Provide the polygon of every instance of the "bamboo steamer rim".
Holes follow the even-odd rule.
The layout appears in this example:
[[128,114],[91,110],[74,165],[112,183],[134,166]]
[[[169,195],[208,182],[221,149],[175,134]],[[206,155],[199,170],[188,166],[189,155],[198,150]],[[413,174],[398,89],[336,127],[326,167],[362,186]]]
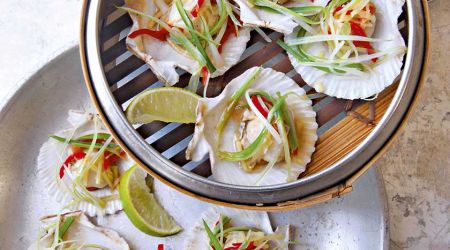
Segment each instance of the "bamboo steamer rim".
[[[216,205],[234,208],[261,211],[287,211],[306,207],[325,202],[353,191],[353,183],[373,166],[376,161],[387,151],[401,134],[412,114],[414,109],[418,102],[419,96],[425,82],[428,69],[429,59],[430,37],[430,20],[428,4],[428,0],[421,0],[424,13],[424,29],[425,33],[424,42],[424,58],[420,74],[420,78],[410,104],[401,121],[393,132],[391,136],[371,158],[367,163],[345,181],[334,186],[300,199],[267,205],[260,205],[236,204],[201,196],[180,187],[172,183],[159,175],[146,166],[140,159],[136,157],[133,153],[120,138],[109,122],[96,96],[89,74],[89,70],[86,55],[85,43],[81,42],[85,40],[85,33],[83,29],[86,22],[86,15],[81,15],[80,20],[80,45],[79,49],[82,69],[86,86],[92,101],[96,109],[104,124],[115,140],[128,155],[145,171],[153,177],[173,189],[198,200]],[[81,13],[86,13],[89,0],[83,0]]]

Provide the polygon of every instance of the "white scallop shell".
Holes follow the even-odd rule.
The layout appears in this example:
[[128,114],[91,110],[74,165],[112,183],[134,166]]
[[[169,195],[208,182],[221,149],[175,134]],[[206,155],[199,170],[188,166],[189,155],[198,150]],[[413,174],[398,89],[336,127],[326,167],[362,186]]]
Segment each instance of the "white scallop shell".
[[[220,95],[214,98],[206,98],[199,107],[199,110],[193,139],[188,148],[187,154],[195,161],[202,159],[208,152],[211,160],[212,175],[215,180],[226,183],[250,186],[255,185],[261,175],[261,171],[248,173],[243,171],[237,162],[231,162],[222,160],[218,158],[215,152],[214,147],[217,141],[216,126],[229,101],[231,96],[240,86],[257,68],[255,67],[246,71],[241,75],[234,79],[228,84]],[[315,144],[318,138],[317,133],[316,113],[312,110],[312,102],[308,98],[304,90],[290,78],[284,74],[268,68],[262,70],[250,88],[259,89],[266,91],[270,94],[275,96],[277,92],[283,93],[294,92],[298,95],[290,95],[286,100],[287,105],[293,114],[299,140],[299,152],[297,156],[292,159],[292,166],[291,179],[295,179],[305,170],[306,166],[311,160],[311,156],[315,149]],[[287,182],[287,170],[283,167],[283,163],[277,163],[269,172],[260,184],[263,185],[273,185]],[[236,121],[230,120],[224,129],[221,149],[228,151],[235,151],[233,139],[235,131]]]
[[209,250],[209,240],[203,224],[204,219],[210,228],[216,223],[220,215],[225,215],[231,218],[231,223],[235,226],[246,226],[259,229],[260,230],[267,234],[272,234],[273,231],[267,212],[253,211],[244,210],[221,207],[215,206],[208,210],[202,214],[200,219],[195,225],[189,232],[184,243],[184,250]]
[[[79,243],[98,245],[111,250],[128,250],[130,249],[126,241],[115,231],[101,227],[96,226],[90,222],[88,218],[80,211],[76,211],[60,215],[63,217],[70,216],[68,217],[76,216],[74,221],[64,235],[64,240],[68,241],[73,240],[81,242]],[[50,249],[55,231],[51,226],[52,224],[57,222],[58,216],[56,215],[50,215],[52,216],[47,216],[41,220],[42,227],[48,228],[50,225],[51,229],[36,242],[31,245],[27,250]],[[85,249],[92,249],[90,248],[82,248]]]
[[[271,29],[277,31],[281,33],[288,34],[292,33],[293,29],[299,25],[293,17],[289,15],[274,13],[263,9],[259,9],[255,7],[250,6],[247,0],[234,0],[239,5],[240,9],[240,18],[244,25],[254,27],[263,27]],[[312,5],[319,6],[326,6],[329,0],[317,0],[313,3],[309,0],[297,1],[299,0],[295,0],[285,4],[285,6],[294,7],[308,6]]]
[[[57,180],[59,179],[59,170],[65,158],[70,154],[69,150],[65,148],[63,143],[58,142],[52,139],[48,139],[43,145],[40,150],[37,160],[37,170],[38,178],[42,180],[49,194],[57,201],[63,205],[69,204],[73,199],[70,193],[67,192],[64,185],[60,184]],[[94,132],[94,115],[80,111],[76,111],[70,110],[68,120],[74,127],[71,129],[61,131],[55,134],[65,138],[72,137],[79,137]],[[101,209],[87,202],[81,202],[69,208],[73,210],[81,210],[90,216],[94,216],[108,214],[113,214],[122,209],[122,202],[117,198],[116,200],[108,201],[105,208]],[[103,188],[91,193],[98,197],[113,195],[119,195],[117,190],[112,191],[108,188]],[[133,164],[131,160],[120,160],[119,167],[121,173],[123,172]],[[108,133],[101,123],[100,119],[96,118],[98,122],[99,127],[97,132],[104,132]],[[67,176],[62,179],[63,183],[68,183]]]
[[[314,88],[317,92],[321,92],[331,96],[347,99],[360,99],[370,97],[380,92],[393,83],[396,77],[400,74],[404,53],[401,53],[394,56],[389,56],[373,68],[373,72],[364,72],[362,76],[329,74],[313,67],[300,65],[293,56],[289,54],[290,60],[294,68],[301,76],[306,83]],[[377,9],[376,16],[376,25],[374,33],[371,37],[381,39],[392,39],[392,40],[373,43],[374,48],[379,51],[383,51],[400,46],[404,48],[405,44],[397,25],[397,20],[402,11],[404,0],[372,0]],[[318,43],[311,46],[309,50],[329,51],[323,49],[323,45]],[[295,32],[285,37],[287,43],[296,37]]]
[[[149,36],[142,36],[132,39],[127,37],[126,42],[128,49],[138,57],[147,63],[158,79],[167,85],[171,86],[179,81],[179,75],[176,70],[177,67],[183,69],[191,74],[198,71],[199,67],[198,63],[187,55],[181,54],[174,49],[168,42],[164,42]],[[246,47],[246,45],[250,38],[250,28],[241,28],[237,37],[235,35],[231,36],[227,42],[223,45],[221,54],[224,60],[224,65],[217,69],[211,76],[213,78],[221,75],[238,62]],[[153,15],[156,9],[152,0],[126,0],[127,6],[150,15]],[[147,20],[143,17],[138,16],[130,13],[133,23],[130,33],[134,31],[145,27]]]

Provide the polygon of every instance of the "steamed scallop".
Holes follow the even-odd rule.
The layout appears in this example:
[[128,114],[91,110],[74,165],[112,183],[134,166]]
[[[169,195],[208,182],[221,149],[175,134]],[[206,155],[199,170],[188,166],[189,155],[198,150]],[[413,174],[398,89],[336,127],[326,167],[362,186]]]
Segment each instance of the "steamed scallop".
[[187,151],[187,157],[195,161],[203,159],[208,153],[210,158],[213,178],[218,181],[232,184],[252,186],[257,185],[270,185],[283,183],[296,180],[310,162],[312,153],[314,152],[318,126],[315,119],[316,115],[312,108],[312,102],[308,98],[304,90],[286,75],[268,68],[264,69],[256,67],[247,70],[228,84],[220,95],[214,98],[206,98],[198,105],[197,120],[194,135]]
[[[279,250],[287,250],[290,237],[290,225],[278,227],[274,233],[269,217],[267,212],[242,210],[222,207],[212,207],[200,216],[199,220],[189,232],[184,243],[184,250],[208,250],[212,249],[208,236],[205,229],[204,222],[212,229],[215,225],[219,225],[222,221],[222,226],[223,230],[227,230],[222,240],[223,247],[224,249],[236,247],[246,241],[259,249],[273,249],[277,246]],[[229,229],[233,227],[248,228],[249,230],[234,231]]]
[[[29,250],[48,249],[98,249],[121,250],[128,250],[130,249],[126,241],[115,231],[101,227],[96,226],[90,222],[88,218],[81,211],[77,211],[59,215],[55,215],[47,216],[41,219],[41,227],[43,232],[38,241],[34,243],[28,248]],[[58,239],[57,234],[62,235],[61,239]],[[62,228],[68,228],[65,230]]]
[[[200,60],[208,59],[213,64],[207,67],[209,76],[214,77],[222,75],[231,67],[237,63],[245,49],[250,36],[250,29],[237,27],[232,21],[231,16],[220,12],[218,3],[228,5],[228,1],[196,0],[183,0],[182,4],[196,31],[201,43],[201,48],[195,43],[191,44],[194,52],[187,50],[183,43],[158,24],[143,15],[136,12],[129,12],[134,23],[126,40],[127,47],[138,57],[146,62],[159,80],[168,85],[173,85],[179,81],[179,68],[195,75],[200,75],[206,67],[200,64]],[[126,7],[159,19],[183,38],[192,40],[192,34],[181,17],[174,1],[156,0],[126,0]],[[141,30],[147,30],[152,34],[136,35]],[[221,15],[228,15],[227,17],[221,19]],[[207,54],[201,54],[202,49]],[[209,41],[205,40],[210,34]],[[199,32],[203,34],[203,37],[199,36]]]
[[314,31],[310,32],[299,27],[291,34],[286,36],[284,47],[287,51],[292,64],[297,72],[301,75],[305,82],[313,87],[316,91],[340,98],[351,99],[364,99],[374,96],[393,83],[401,71],[403,57],[406,51],[405,43],[397,26],[397,20],[402,11],[404,0],[390,0],[340,1],[332,0],[328,5],[324,13],[320,17],[320,24],[313,27]]
[[[303,17],[297,17],[288,12],[294,9],[300,7],[300,8],[314,6],[322,7],[327,5],[328,0],[278,0],[234,0],[239,5],[240,11],[240,17],[244,25],[255,27],[262,27],[271,29],[285,34],[289,34],[293,32],[294,28],[300,25],[307,27],[310,25],[304,21],[310,19],[308,16],[311,16],[321,10],[319,9],[310,11],[306,11],[303,13],[297,13]],[[273,7],[266,7],[271,6]]]
[[[80,148],[63,140],[70,139],[86,138],[94,134],[108,136],[110,136],[98,117],[94,114],[83,111],[70,110],[67,121],[71,124],[71,128],[57,132],[53,136],[59,137],[63,141],[58,141],[52,138],[48,139],[41,147],[37,160],[37,172],[39,177],[44,183],[48,193],[56,200],[62,204],[73,204],[71,208],[75,210],[81,210],[90,216],[108,214],[112,214],[122,209],[122,205],[118,197],[118,192],[117,188],[121,173],[131,166],[134,163],[124,155],[120,158],[107,150],[102,155],[97,155],[98,148],[90,152],[87,148]],[[105,145],[108,141],[111,147],[113,142],[111,137],[102,144]],[[83,139],[90,146],[93,140]],[[107,170],[106,160],[110,163]],[[116,152],[122,152],[118,146]],[[97,139],[100,145],[100,139]]]

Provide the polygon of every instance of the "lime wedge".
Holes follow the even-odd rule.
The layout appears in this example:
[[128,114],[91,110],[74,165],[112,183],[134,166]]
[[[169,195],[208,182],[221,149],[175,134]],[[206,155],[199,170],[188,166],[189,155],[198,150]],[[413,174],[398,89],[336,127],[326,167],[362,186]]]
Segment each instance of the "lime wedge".
[[138,229],[147,234],[155,236],[167,236],[175,234],[183,230],[168,213],[160,206],[155,197],[150,191],[149,187],[146,185],[145,174],[135,165],[126,171],[121,178],[119,190],[120,198],[125,212],[130,220]]
[[135,97],[127,108],[125,112],[127,118],[130,123],[149,123],[156,120],[166,122],[191,123],[195,123],[196,119],[196,109],[201,98],[197,95],[184,89],[173,87],[163,87],[161,88],[157,88],[146,90]]

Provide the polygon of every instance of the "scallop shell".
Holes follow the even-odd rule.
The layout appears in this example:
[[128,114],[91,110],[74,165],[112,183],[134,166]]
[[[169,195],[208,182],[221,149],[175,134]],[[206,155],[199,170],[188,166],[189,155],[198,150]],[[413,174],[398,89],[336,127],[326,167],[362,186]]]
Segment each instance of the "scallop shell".
[[[146,62],[161,82],[171,86],[179,81],[179,73],[175,70],[178,67],[192,74],[198,71],[199,67],[198,63],[187,55],[177,52],[168,42],[164,42],[149,36],[141,36],[133,39],[127,37],[126,42],[128,49],[139,58]],[[250,37],[250,28],[244,28],[239,30],[238,36],[231,36],[227,42],[223,45],[221,54],[224,60],[224,65],[211,74],[212,78],[222,75],[230,68],[238,62],[245,49]],[[153,15],[156,9],[152,0],[126,0],[127,6],[150,15]],[[130,33],[134,31],[145,27],[147,20],[143,17],[138,16],[130,13],[133,23]],[[190,3],[189,6],[195,6]]]
[[[43,145],[40,150],[37,160],[37,170],[38,178],[42,180],[48,192],[55,200],[64,205],[69,204],[73,199],[70,193],[66,191],[65,186],[58,183],[59,175],[59,170],[64,160],[69,154],[69,150],[65,149],[63,144],[52,139],[48,139]],[[81,111],[76,111],[70,110],[68,120],[73,126],[73,128],[58,132],[56,135],[67,138],[70,137],[79,137],[94,132],[94,117],[95,115]],[[117,198],[116,200],[108,201],[106,207],[102,209],[95,206],[87,202],[81,202],[69,208],[75,210],[81,210],[90,216],[94,216],[108,214],[113,214],[122,209],[122,202]],[[90,193],[98,197],[113,195],[118,195],[118,190],[111,191],[107,187]],[[131,160],[121,160],[119,163],[119,168],[122,173],[133,164]],[[98,118],[98,124],[99,128],[97,132],[103,132],[108,133]],[[67,179],[63,178],[63,182],[67,184]]]
[[[226,183],[250,186],[255,185],[262,173],[260,171],[248,173],[243,171],[237,162],[231,162],[222,160],[218,158],[215,152],[214,147],[217,141],[216,126],[229,101],[231,96],[240,86],[257,68],[255,67],[246,71],[241,75],[234,79],[228,84],[220,95],[214,98],[207,98],[199,105],[197,121],[193,138],[188,148],[187,153],[194,161],[201,160],[208,152],[211,160],[212,175],[215,180]],[[292,159],[292,170],[290,179],[295,179],[305,170],[306,166],[311,160],[311,156],[315,149],[315,143],[318,139],[317,134],[318,125],[315,118],[316,114],[312,108],[312,102],[308,98],[304,90],[290,78],[284,74],[268,68],[262,70],[250,88],[259,89],[266,91],[270,94],[274,95],[278,92],[284,93],[293,92],[297,94],[288,96],[286,100],[287,105],[292,113],[296,124],[299,141],[299,152],[297,156]],[[287,182],[287,170],[283,167],[283,163],[277,163],[269,172],[260,184],[263,185],[273,185]],[[223,138],[233,138],[236,124],[237,121],[230,120],[223,131]],[[222,139],[221,150],[235,151],[233,140]]]
[[235,226],[246,226],[256,228],[268,234],[272,234],[273,230],[267,212],[253,211],[242,210],[229,208],[219,207],[213,207],[201,215],[201,218],[189,232],[184,243],[184,250],[209,250],[209,240],[206,232],[203,225],[203,220],[211,227],[218,220],[220,215],[225,215],[231,218],[231,223]]
[[[111,250],[128,250],[130,249],[126,241],[116,232],[112,230],[96,226],[90,222],[88,218],[80,211],[76,211],[61,215],[61,217],[69,217],[76,216],[74,221],[64,235],[64,240],[76,240],[84,243],[85,244],[93,244],[101,246]],[[36,242],[31,245],[28,249],[30,250],[45,249],[50,249],[54,235],[54,229],[51,229]],[[58,217],[56,214],[42,218],[41,221],[42,227],[48,227],[57,221]],[[92,249],[90,248],[82,248],[85,249]]]
[[[288,34],[292,33],[293,29],[299,25],[292,16],[283,14],[275,13],[266,10],[253,7],[245,0],[234,0],[239,5],[240,9],[240,18],[244,25],[254,27],[263,27],[271,29],[281,33]],[[286,6],[293,7],[309,6],[311,5],[320,6],[326,6],[329,0],[317,0],[313,3],[309,0],[304,0],[302,1],[292,1],[284,5]]]
[[[321,92],[331,96],[347,99],[360,99],[370,97],[380,92],[393,83],[396,77],[400,74],[404,53],[394,56],[390,56],[374,67],[372,72],[365,72],[363,76],[329,74],[313,67],[300,65],[293,56],[289,54],[290,60],[294,68],[301,76],[306,83],[314,88],[317,92]],[[374,48],[379,51],[384,51],[394,47],[405,46],[405,43],[401,35],[397,25],[398,18],[402,11],[404,0],[372,0],[377,9],[376,16],[376,27],[372,38],[388,38],[393,40],[378,42],[373,44]],[[310,51],[315,50],[319,50],[323,51],[323,45],[315,44],[309,48]],[[295,32],[285,37],[287,43],[296,37]]]

